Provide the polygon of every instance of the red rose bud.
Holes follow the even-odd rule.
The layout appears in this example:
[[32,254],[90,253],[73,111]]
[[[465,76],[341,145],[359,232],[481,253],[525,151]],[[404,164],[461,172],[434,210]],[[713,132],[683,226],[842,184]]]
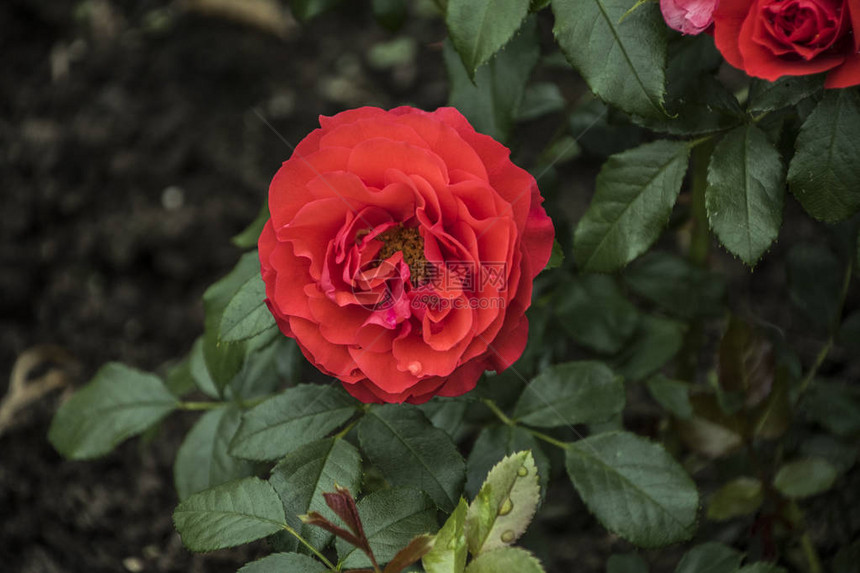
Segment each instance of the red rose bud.
[[434,395],[455,396],[471,390],[484,370],[504,370],[524,352],[529,324],[524,314],[530,303],[533,279],[549,260],[554,232],[533,177],[509,161],[509,150],[491,138],[476,132],[457,110],[445,107],[431,113],[404,106],[390,111],[366,107],[320,118],[321,127],[302,140],[275,176],[269,190],[270,217],[258,242],[268,305],[283,333],[295,339],[305,356],[322,371],[338,378],[352,395],[365,402],[424,402]]
[[713,23],[713,14],[720,0],[660,0],[660,7],[665,21],[668,26],[684,34],[693,35],[699,34],[708,28]]
[[723,0],[714,14],[714,34],[717,47],[729,63],[750,75],[772,81],[784,76],[796,76],[828,72],[825,88],[839,88],[860,85],[860,0],[752,0]]

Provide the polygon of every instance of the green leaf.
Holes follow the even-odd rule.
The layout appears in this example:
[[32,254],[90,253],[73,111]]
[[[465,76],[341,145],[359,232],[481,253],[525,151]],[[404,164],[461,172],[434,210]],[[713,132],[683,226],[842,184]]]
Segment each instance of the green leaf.
[[835,468],[828,462],[821,458],[810,457],[785,464],[778,471],[774,479],[774,487],[787,497],[794,499],[800,499],[816,495],[827,491],[834,483],[838,474]]
[[220,398],[220,392],[214,381],[213,381],[206,364],[203,347],[204,345],[204,337],[200,335],[193,345],[189,357],[189,364],[190,372],[197,389],[207,396],[216,400]]
[[744,114],[736,98],[714,76],[723,58],[714,46],[713,39],[704,34],[696,36],[673,36],[670,40],[668,52],[666,108],[669,116],[641,117],[632,117],[635,122],[656,131],[689,136],[727,130],[743,122]]
[[840,436],[853,437],[860,434],[860,388],[850,385],[824,381],[816,380],[804,398],[801,404],[808,417],[833,433]]
[[472,561],[466,569],[465,573],[498,573],[502,571],[508,571],[520,573],[545,573],[539,560],[526,550],[518,547],[503,547],[482,554]]
[[449,398],[437,396],[427,402],[417,406],[434,426],[444,431],[456,442],[464,431],[465,416],[469,405],[469,401],[459,398]]
[[474,78],[476,70],[489,59],[512,38],[528,14],[529,8],[529,0],[448,0],[446,21],[453,46],[457,50],[470,77]]
[[784,197],[784,170],[779,153],[761,130],[751,124],[731,130],[717,145],[712,154],[708,170],[708,186],[706,190],[706,207],[710,226],[725,247],[749,266],[753,266],[777,237],[781,226]]
[[711,497],[708,505],[707,514],[708,519],[716,521],[723,521],[750,514],[758,510],[763,501],[763,491],[761,482],[757,479],[743,476],[730,481],[717,490]]
[[713,542],[708,542],[696,546],[689,550],[682,558],[674,573],[736,573],[743,558],[743,554],[719,543]]
[[566,451],[566,467],[573,484],[589,508],[606,528],[640,547],[653,548],[689,539],[694,534],[699,497],[695,485],[683,468],[660,446],[636,435],[624,432],[612,432],[596,435],[574,443]]
[[649,392],[652,396],[662,407],[675,416],[681,419],[690,419],[693,415],[693,409],[690,400],[689,394],[691,385],[685,382],[670,379],[661,374],[656,374],[647,381],[646,385]]
[[228,275],[209,287],[203,295],[205,318],[203,342],[203,354],[209,374],[219,392],[229,383],[241,369],[245,358],[245,346],[243,342],[223,343],[219,340],[221,323],[224,311],[234,296],[248,279],[260,273],[260,265],[257,252],[253,251],[243,255],[235,267]]
[[606,573],[649,573],[649,568],[647,563],[642,557],[635,553],[627,554],[615,554],[610,556],[607,562]]
[[791,249],[786,258],[786,272],[791,302],[803,312],[804,316],[814,324],[824,330],[832,328],[837,321],[840,308],[841,293],[844,274],[843,264],[831,250],[823,246],[811,244],[798,244]]
[[193,551],[204,552],[235,546],[268,536],[284,528],[286,524],[283,507],[275,491],[269,483],[254,477],[248,477],[195,494],[180,503],[175,510],[173,516],[174,524],[185,546]]
[[573,279],[561,283],[556,290],[553,307],[557,316],[565,330],[576,342],[603,354],[613,354],[619,351],[634,332],[639,318],[636,308],[623,294],[612,277],[601,275],[581,275]]
[[469,507],[466,519],[466,537],[470,552],[473,556],[514,543],[525,531],[534,516],[540,497],[540,489],[537,469],[531,451],[522,451],[505,457],[491,469],[479,492]]
[[256,274],[248,279],[235,294],[225,308],[221,320],[219,330],[221,342],[235,342],[249,339],[267,330],[276,326],[274,318],[265,303],[266,294],[265,285],[260,275]]
[[227,399],[251,400],[262,397],[267,397],[278,391],[283,384],[285,377],[279,369],[279,362],[284,357],[289,357],[295,347],[295,341],[282,335],[278,329],[272,329],[244,342],[245,358],[241,369],[225,389],[224,394]]
[[421,559],[426,573],[463,573],[467,558],[467,545],[465,533],[465,524],[468,507],[467,502],[461,498],[459,503],[437,534],[433,548]]
[[335,491],[335,483],[356,493],[361,487],[361,458],[357,449],[343,439],[328,438],[308,444],[286,455],[273,469],[269,481],[281,499],[287,519],[287,523],[316,548],[322,549],[331,541],[332,535],[323,529],[302,523],[298,517],[315,510],[333,522],[335,515],[326,504],[322,493]]
[[295,553],[275,553],[253,562],[244,565],[237,573],[324,573],[329,570],[321,563],[308,556]]
[[247,249],[256,246],[265,224],[269,219],[268,201],[264,201],[260,210],[254,221],[240,233],[231,238],[231,242],[236,246],[243,249]]
[[178,451],[174,466],[174,482],[180,500],[184,500],[191,495],[207,489],[252,474],[253,465],[228,455],[228,446],[239,425],[241,413],[237,407],[230,405],[207,412],[202,416],[187,434]]
[[659,369],[679,351],[683,343],[685,328],[683,324],[673,320],[654,316],[644,316],[640,321],[635,332],[625,348],[612,363],[611,367],[627,381],[638,381],[646,378]]
[[492,425],[482,429],[477,438],[472,448],[467,461],[467,480],[465,489],[466,493],[473,497],[477,495],[489,471],[501,460],[506,456],[519,451],[531,451],[537,467],[541,488],[541,500],[543,500],[550,475],[550,462],[537,439],[525,429],[521,427],[506,425]]
[[528,86],[525,91],[523,99],[518,113],[517,120],[524,121],[535,119],[551,113],[555,113],[563,111],[566,105],[566,101],[557,84],[550,82],[538,82]]
[[808,76],[785,76],[775,81],[770,81],[754,79],[750,89],[748,109],[749,113],[757,115],[795,105],[802,100],[814,94],[823,88],[824,79],[822,75],[812,75]]
[[740,419],[736,416],[729,416],[723,411],[715,394],[708,394],[698,393],[691,396],[690,400],[695,414],[691,419],[679,420],[679,434],[681,439],[690,449],[707,457],[718,458],[738,450],[743,444],[743,433],[746,428],[742,426]]
[[860,171],[857,167],[857,161],[860,156],[860,142],[856,136],[860,129],[860,92],[855,89],[826,90],[824,97],[804,123],[795,144],[796,152],[789,166],[788,180],[791,191],[807,212],[816,219],[827,222],[835,222],[853,215],[860,207]]
[[[380,565],[390,561],[399,550],[405,546],[418,534],[435,532],[437,528],[435,507],[427,497],[417,490],[408,488],[398,488],[377,491],[367,496],[358,502],[357,506],[370,546]],[[336,545],[340,562],[345,569],[371,566],[370,562],[364,553],[338,538]]]
[[230,453],[243,459],[258,460],[271,460],[276,459],[302,446],[325,436],[348,420],[355,412],[355,403],[345,392],[332,386],[312,385],[299,385],[263,402],[245,413],[240,426],[230,445]]
[[644,5],[623,19],[631,4],[629,0],[552,0],[552,9],[555,16],[554,35],[567,59],[581,74],[593,92],[605,101],[629,113],[650,117],[666,115],[663,108],[667,42],[667,28],[656,3]]
[[195,382],[191,372],[190,356],[187,356],[178,363],[170,367],[165,376],[165,387],[173,394],[178,397],[184,396],[195,389]]
[[595,194],[587,211],[576,227],[574,238],[574,257],[583,270],[595,272],[612,272],[618,270],[643,253],[656,241],[668,221],[687,169],[690,147],[684,142],[657,141],[612,156],[603,166],[597,178]]
[[554,239],[553,244],[551,255],[549,260],[544,270],[549,270],[560,267],[564,261],[564,254],[563,249],[561,245],[558,241]]
[[820,457],[825,459],[841,474],[850,470],[856,463],[860,452],[853,441],[849,439],[842,439],[826,434],[816,434],[808,437],[801,443],[798,452],[801,456],[810,457]]
[[726,291],[726,281],[722,274],[703,269],[678,256],[663,252],[652,252],[626,269],[624,273],[625,282],[636,293],[653,302],[659,307],[669,313],[683,318],[718,317],[723,314]]
[[446,41],[443,54],[450,85],[449,104],[464,114],[476,130],[503,142],[509,137],[524,94],[527,81],[539,58],[539,48],[536,22],[533,17],[525,22],[521,31],[484,66],[475,73],[473,83],[451,43]]
[[623,409],[625,401],[625,392],[623,382],[604,363],[591,361],[580,361],[555,365],[548,368],[532,380],[519,399],[514,410],[514,418],[521,423],[538,427],[568,426],[606,421]]
[[404,405],[387,405],[371,408],[358,424],[358,433],[361,447],[370,462],[377,467],[392,485],[418,488],[426,492],[439,508],[447,512],[452,511],[459,500],[465,475],[465,463],[448,435],[443,431],[434,427],[418,409]]
[[109,363],[101,368],[90,382],[62,404],[51,423],[48,438],[59,453],[70,459],[88,459],[101,456],[109,452],[117,445],[128,438],[140,434],[178,407],[178,402],[158,377],[129,367],[119,363]]
[[729,325],[721,339],[718,353],[719,385],[724,392],[734,394],[748,407],[756,406],[768,397],[774,385],[776,362],[772,344],[757,332],[746,322],[733,315],[729,321]]

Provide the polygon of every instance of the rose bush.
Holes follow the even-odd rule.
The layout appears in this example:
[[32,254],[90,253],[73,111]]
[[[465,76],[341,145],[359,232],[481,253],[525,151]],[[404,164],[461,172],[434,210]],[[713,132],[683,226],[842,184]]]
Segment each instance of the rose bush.
[[668,26],[684,34],[694,35],[703,32],[713,23],[713,14],[720,0],[660,0],[660,6],[664,19]]
[[717,47],[729,63],[753,76],[772,81],[787,75],[805,75],[828,72],[825,87],[840,88],[860,84],[860,8],[860,0],[723,0],[714,13],[714,34]]
[[403,106],[389,111],[366,107],[320,118],[321,127],[305,137],[275,176],[269,190],[270,215],[258,242],[268,305],[283,333],[295,339],[307,358],[322,371],[338,378],[352,395],[366,402],[423,402],[434,395],[455,396],[471,390],[484,370],[502,371],[520,356],[526,344],[528,325],[524,312],[529,305],[533,279],[549,260],[554,232],[533,177],[510,162],[508,149],[489,137],[476,132],[459,112],[449,107],[430,113]]

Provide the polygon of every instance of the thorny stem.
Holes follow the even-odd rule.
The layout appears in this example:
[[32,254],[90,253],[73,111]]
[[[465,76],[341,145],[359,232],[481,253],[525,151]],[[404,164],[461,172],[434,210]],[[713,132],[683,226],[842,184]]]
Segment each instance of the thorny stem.
[[511,426],[515,426],[517,424],[505,414],[492,399],[487,398],[483,398],[482,401],[505,425]]
[[189,401],[179,402],[178,408],[182,410],[191,411],[201,411],[212,410],[232,404],[235,404],[244,409],[250,408],[269,398],[269,396],[243,401]]
[[282,527],[313,553],[325,565],[332,571],[337,571],[337,568],[321,553],[311,544],[300,535],[295,529],[285,523]]
[[567,449],[570,445],[564,442],[531,428],[520,426],[503,412],[493,400],[487,398],[483,398],[482,401],[504,424],[513,427],[521,427],[531,434],[533,436],[539,439],[562,449]]

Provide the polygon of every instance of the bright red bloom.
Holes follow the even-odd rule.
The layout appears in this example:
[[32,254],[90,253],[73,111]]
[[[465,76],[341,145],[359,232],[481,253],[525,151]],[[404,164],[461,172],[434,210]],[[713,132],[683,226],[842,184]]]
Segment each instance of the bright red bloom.
[[258,242],[268,305],[283,333],[295,339],[306,357],[322,371],[338,378],[349,392],[364,402],[423,402],[435,395],[456,396],[471,390],[484,370],[504,370],[523,353],[529,325],[524,313],[530,302],[533,280],[549,260],[554,232],[533,177],[510,162],[508,149],[487,136],[475,132],[462,115],[451,107],[430,113],[403,106],[390,111],[366,107],[320,118],[321,127],[303,139],[272,181],[269,192],[270,218]]
[[828,72],[825,86],[829,88],[842,88],[860,84],[860,0],[722,0],[714,15],[714,34],[717,47],[729,63],[752,76],[772,81],[786,75],[795,76]]

